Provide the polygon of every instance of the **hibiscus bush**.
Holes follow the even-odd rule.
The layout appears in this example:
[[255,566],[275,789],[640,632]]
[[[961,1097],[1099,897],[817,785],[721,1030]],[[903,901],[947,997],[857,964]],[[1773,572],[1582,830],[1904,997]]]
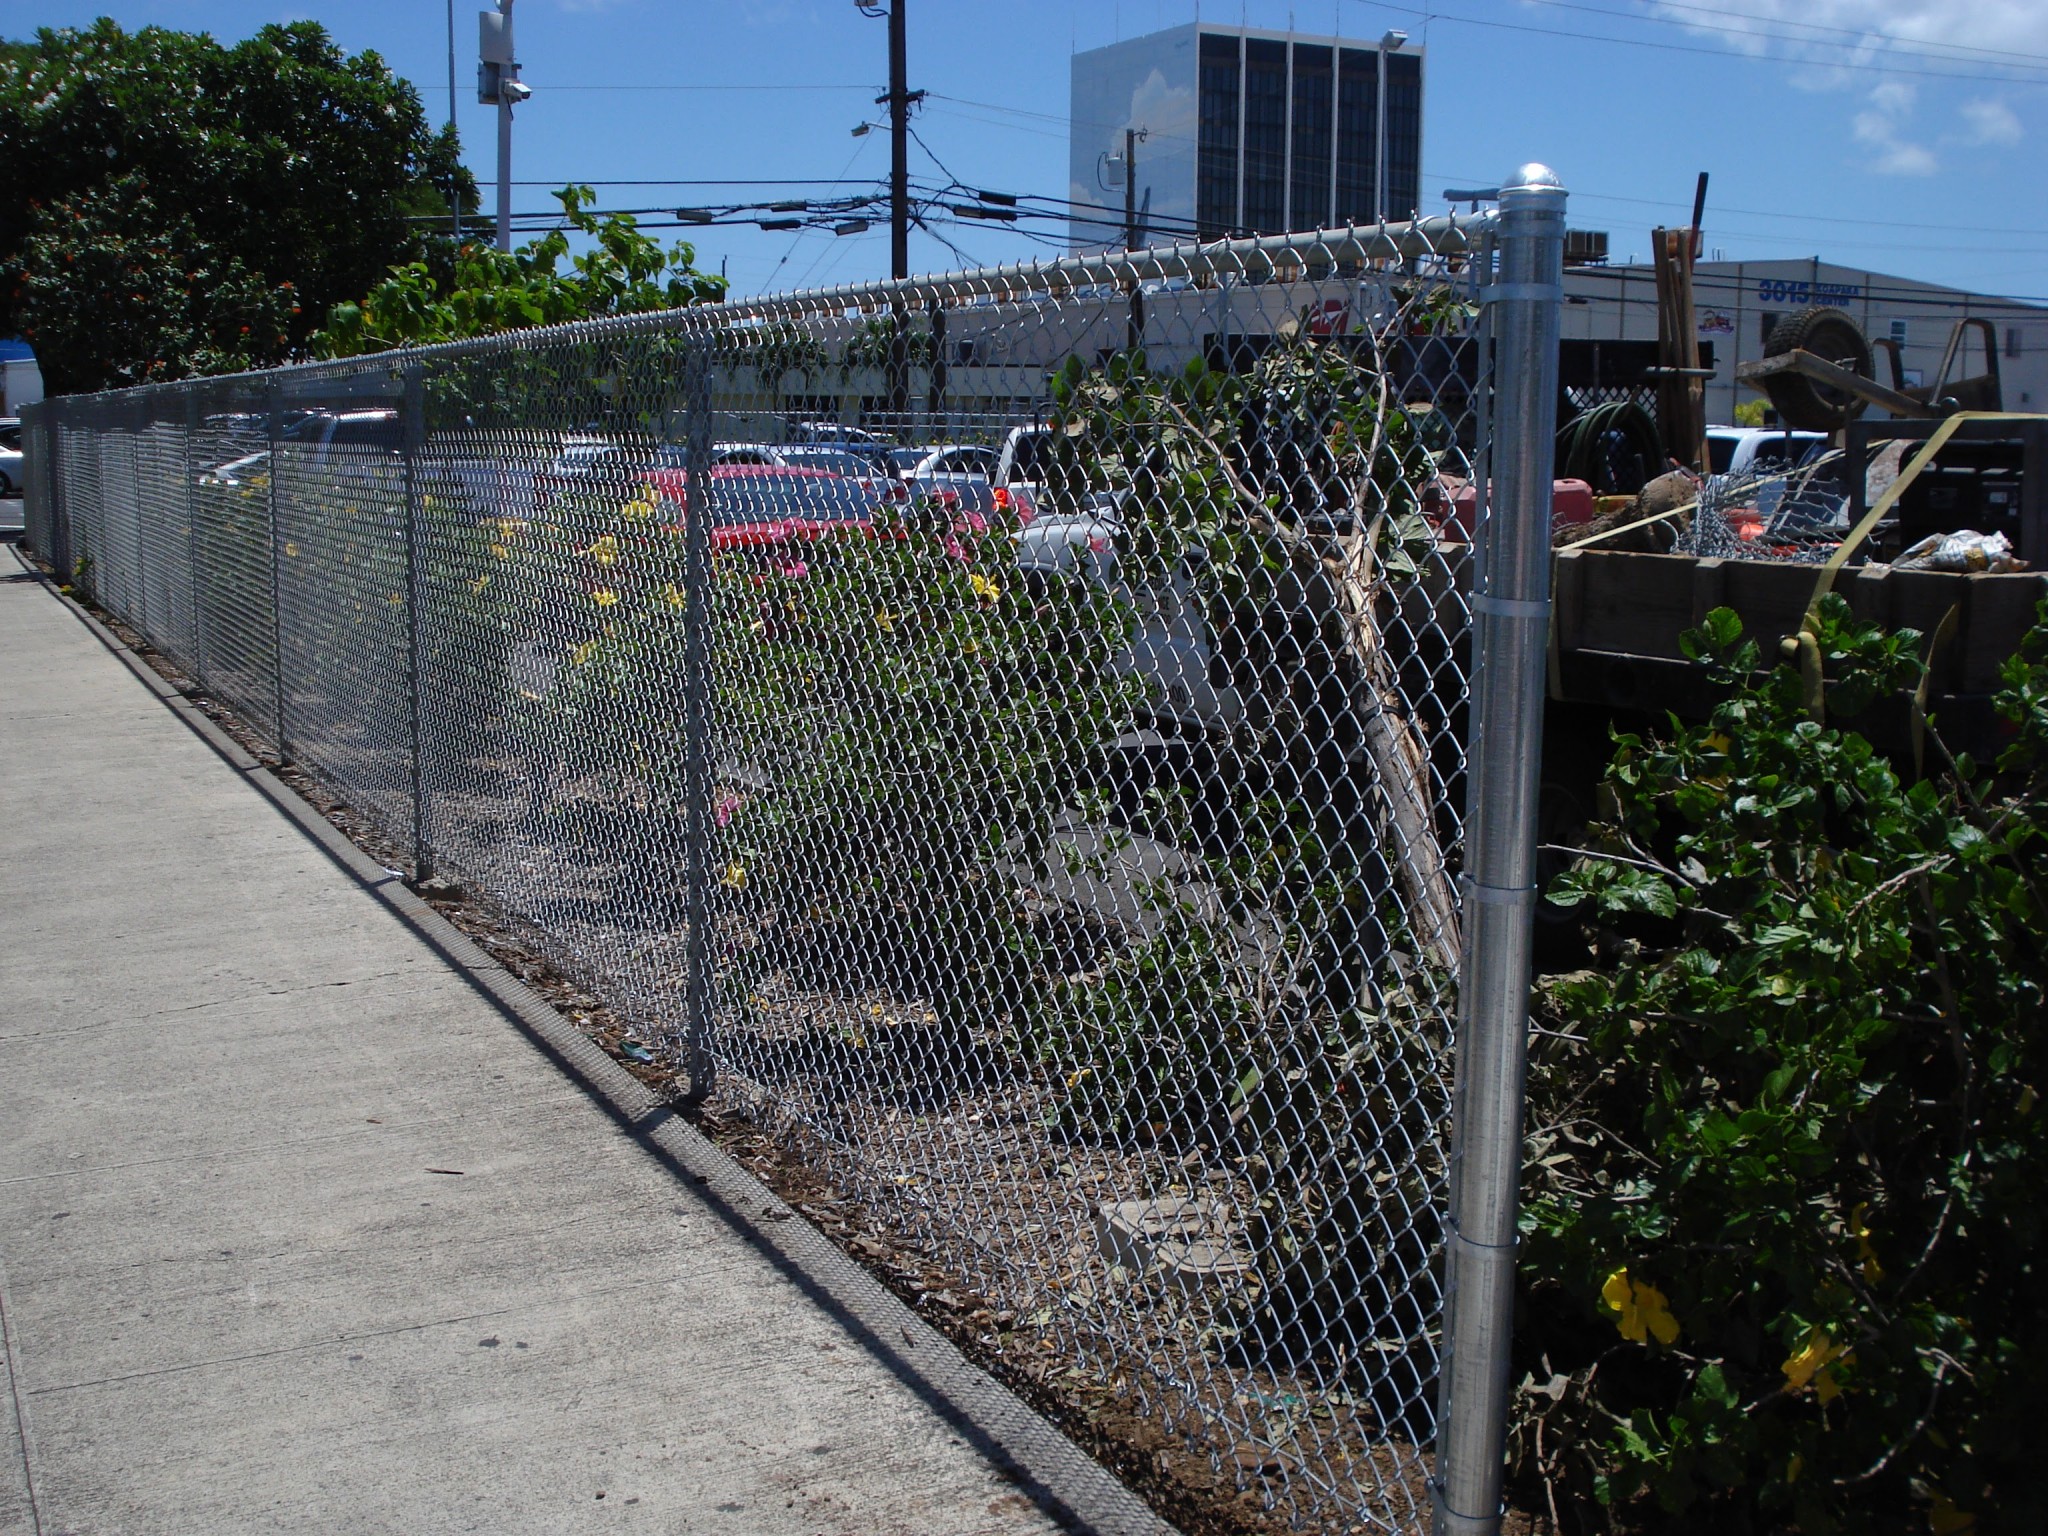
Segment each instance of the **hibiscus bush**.
[[2043,851],[2048,824],[2048,610],[2007,669],[2000,706],[2013,734],[1994,764],[1948,758],[1938,776],[1914,780],[1853,728],[1857,715],[1916,686],[1921,637],[1858,623],[1830,597],[1811,628],[1828,678],[1823,702],[1791,661],[1763,672],[1733,613],[1718,609],[1685,644],[1725,691],[1708,721],[1617,738],[1590,850],[1550,893],[1585,916],[1599,949],[1595,967],[1543,982],[1532,1054],[1516,1451],[1523,1503],[1567,1530],[1878,1532],[2038,1531],[2048,1524],[2048,1483],[2039,1467],[2048,1312],[2042,1305],[2048,1129],[2038,1090],[2048,1079],[2048,918]]
[[1046,868],[1054,830],[1131,716],[1132,691],[1107,665],[1130,632],[1129,610],[1099,584],[1081,582],[1028,592],[1019,581],[1012,542],[999,531],[932,505],[831,534],[805,549],[721,553],[716,615],[720,873],[735,937],[734,996],[751,996],[764,976],[781,971],[801,985],[874,986],[925,1004],[946,1024],[999,1031],[1032,1004],[1032,894]]

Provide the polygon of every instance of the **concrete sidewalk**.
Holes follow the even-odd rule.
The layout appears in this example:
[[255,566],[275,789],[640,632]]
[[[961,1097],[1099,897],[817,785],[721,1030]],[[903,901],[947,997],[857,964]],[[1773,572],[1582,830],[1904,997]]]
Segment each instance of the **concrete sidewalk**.
[[608,1062],[505,988],[507,979],[358,857],[322,844],[253,766],[220,756],[60,602],[0,553],[0,1283],[7,1379],[0,1393],[0,1533],[491,1532],[971,1533],[1166,1529]]

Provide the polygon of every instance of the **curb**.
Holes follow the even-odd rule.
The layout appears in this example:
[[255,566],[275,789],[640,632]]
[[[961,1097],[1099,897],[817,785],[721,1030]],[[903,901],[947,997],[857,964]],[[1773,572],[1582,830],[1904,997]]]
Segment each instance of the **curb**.
[[243,748],[37,567],[17,544],[13,557],[163,704],[349,876],[415,932],[617,1122],[679,1177],[689,1180],[729,1225],[746,1236],[814,1301],[833,1315],[920,1397],[1066,1530],[1098,1536],[1178,1536],[1177,1530],[1016,1396],[971,1362],[948,1340],[536,994],[406,886],[402,877],[373,860]]

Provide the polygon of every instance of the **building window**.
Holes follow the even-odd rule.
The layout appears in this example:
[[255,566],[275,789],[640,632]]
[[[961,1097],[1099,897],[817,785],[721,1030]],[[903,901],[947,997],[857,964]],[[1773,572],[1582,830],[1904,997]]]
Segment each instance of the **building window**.
[[1338,224],[1371,223],[1375,215],[1374,182],[1375,120],[1377,109],[1377,54],[1370,50],[1342,49],[1339,66],[1337,169],[1337,199],[1333,221]]
[[1781,317],[1778,313],[1765,312],[1760,315],[1759,345],[1767,351],[1772,334],[1776,328]]
[[1390,219],[1409,219],[1420,209],[1419,163],[1421,134],[1421,60],[1417,55],[1402,53],[1388,56],[1386,161],[1388,185],[1385,211]]
[[1233,232],[1237,226],[1239,121],[1241,80],[1238,37],[1204,33],[1199,42],[1199,134],[1196,219],[1201,239],[1212,240]]
[[1903,319],[1894,319],[1889,322],[1889,338],[1897,346],[1904,347],[1908,340],[1908,322]]
[[1285,183],[1287,116],[1287,43],[1249,38],[1245,42],[1244,111],[1243,224],[1253,233],[1281,233],[1286,224]]
[[1333,72],[1333,50],[1327,46],[1296,44],[1293,51],[1292,154],[1288,223],[1295,231],[1325,228],[1331,217],[1331,147]]
[[2009,358],[2019,358],[2022,354],[2022,332],[2020,327],[2012,326],[2005,329],[2005,356]]

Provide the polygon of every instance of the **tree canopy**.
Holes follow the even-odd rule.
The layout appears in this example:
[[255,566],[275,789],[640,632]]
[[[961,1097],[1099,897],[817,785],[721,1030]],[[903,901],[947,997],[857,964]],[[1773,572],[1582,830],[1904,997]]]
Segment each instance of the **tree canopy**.
[[130,33],[104,18],[87,29],[43,29],[33,42],[0,45],[0,326],[32,341],[52,392],[88,390],[271,363],[300,351],[335,303],[365,293],[396,263],[449,263],[447,236],[423,232],[415,216],[448,213],[450,197],[473,209],[476,192],[450,134],[431,129],[417,92],[371,51],[345,57],[316,22],[271,25],[232,47],[207,36],[151,27]]
[[[405,346],[466,339],[514,329],[719,302],[727,289],[724,278],[696,271],[694,247],[682,241],[667,249],[639,229],[631,214],[592,214],[593,190],[571,185],[555,193],[563,208],[563,224],[508,253],[479,243],[465,244],[456,254],[452,278],[444,280],[427,261],[415,261],[395,268],[359,301],[337,303],[311,345],[324,356],[347,356]],[[588,249],[572,254],[571,231],[588,241]]]

